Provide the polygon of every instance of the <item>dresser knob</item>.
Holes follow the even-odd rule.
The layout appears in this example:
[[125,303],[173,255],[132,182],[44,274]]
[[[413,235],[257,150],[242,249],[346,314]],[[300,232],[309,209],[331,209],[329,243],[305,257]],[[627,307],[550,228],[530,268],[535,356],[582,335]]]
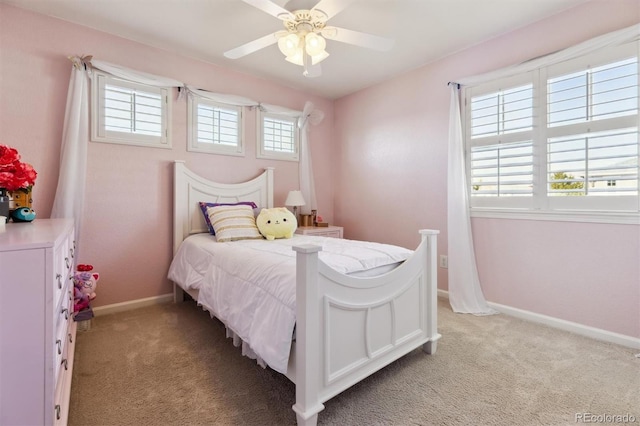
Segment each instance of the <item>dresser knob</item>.
[[62,347],[61,346],[62,343],[60,339],[58,339],[56,340],[57,350],[58,354],[60,355],[62,351]]
[[56,420],[60,420],[61,408],[61,407],[58,403],[55,407],[56,416]]

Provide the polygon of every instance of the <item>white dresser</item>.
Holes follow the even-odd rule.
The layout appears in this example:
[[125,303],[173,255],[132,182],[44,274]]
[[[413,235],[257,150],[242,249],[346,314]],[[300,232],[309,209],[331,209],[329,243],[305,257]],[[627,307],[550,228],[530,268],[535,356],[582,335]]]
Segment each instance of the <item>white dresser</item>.
[[5,230],[0,232],[0,425],[63,425],[67,422],[76,332],[76,323],[72,320],[73,302],[73,285],[71,277],[75,269],[74,253],[75,249],[73,220],[65,219],[38,219],[30,223],[8,223]]

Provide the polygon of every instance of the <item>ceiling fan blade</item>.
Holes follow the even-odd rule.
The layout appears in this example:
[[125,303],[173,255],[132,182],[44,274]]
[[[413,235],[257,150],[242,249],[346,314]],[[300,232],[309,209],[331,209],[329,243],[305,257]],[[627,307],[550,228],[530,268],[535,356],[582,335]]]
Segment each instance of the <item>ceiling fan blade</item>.
[[321,0],[310,10],[318,10],[322,12],[326,15],[328,19],[334,16],[340,12],[356,0]]
[[281,20],[288,19],[295,19],[294,15],[290,12],[283,8],[277,4],[269,0],[241,0],[246,3],[251,5]]
[[224,56],[231,59],[237,59],[252,53],[276,43],[278,39],[276,35],[278,33],[272,33],[252,41],[230,50],[224,52]]
[[323,36],[328,39],[380,51],[388,51],[394,46],[394,40],[370,34],[336,27],[325,27],[322,31]]

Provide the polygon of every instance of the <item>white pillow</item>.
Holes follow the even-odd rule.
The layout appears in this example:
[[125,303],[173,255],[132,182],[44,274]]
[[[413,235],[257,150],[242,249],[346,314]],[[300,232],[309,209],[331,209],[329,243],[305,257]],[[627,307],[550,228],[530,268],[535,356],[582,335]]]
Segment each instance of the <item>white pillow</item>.
[[250,205],[233,205],[231,206],[223,206],[207,207],[207,214],[214,229],[217,241],[221,242],[242,240],[249,239],[263,239],[256,225],[253,209]]

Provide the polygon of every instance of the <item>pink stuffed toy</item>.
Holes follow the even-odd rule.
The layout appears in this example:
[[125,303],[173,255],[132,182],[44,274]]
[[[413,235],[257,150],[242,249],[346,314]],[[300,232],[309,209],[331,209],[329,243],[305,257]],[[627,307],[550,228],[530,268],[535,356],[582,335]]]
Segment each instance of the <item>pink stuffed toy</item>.
[[79,312],[90,307],[90,301],[88,296],[82,293],[78,287],[74,286],[74,313]]
[[77,272],[73,275],[74,287],[74,312],[78,312],[89,307],[89,304],[91,300],[95,299],[96,295],[95,291],[99,277],[99,273],[92,273],[93,266],[89,265],[78,265]]

